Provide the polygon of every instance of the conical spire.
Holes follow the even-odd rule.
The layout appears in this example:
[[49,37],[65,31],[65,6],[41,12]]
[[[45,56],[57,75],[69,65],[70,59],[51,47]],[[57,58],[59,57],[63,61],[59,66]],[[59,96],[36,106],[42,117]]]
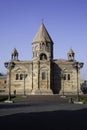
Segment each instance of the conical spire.
[[43,23],[42,23],[37,33],[36,34],[35,38],[33,39],[33,43],[38,42],[42,42],[40,41],[44,42],[44,41],[48,42],[53,43],[53,42],[50,36]]

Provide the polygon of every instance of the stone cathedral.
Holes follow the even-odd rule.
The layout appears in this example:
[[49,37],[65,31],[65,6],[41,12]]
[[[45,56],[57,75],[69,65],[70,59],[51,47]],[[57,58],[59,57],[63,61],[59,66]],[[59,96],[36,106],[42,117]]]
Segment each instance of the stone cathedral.
[[[71,48],[67,54],[67,59],[53,59],[53,50],[54,44],[44,24],[45,23],[42,23],[32,42],[32,60],[30,61],[22,61],[18,58],[18,54],[19,54],[16,48],[14,48],[11,54],[11,60],[8,62],[13,62],[15,63],[15,67],[11,70],[11,91],[12,95],[16,90],[16,94],[23,94],[27,95],[34,94],[63,94],[61,93],[68,94],[75,94],[77,91],[77,73],[75,69],[73,68],[72,64],[74,63],[75,59],[75,54],[73,50]],[[7,91],[8,93],[9,75],[9,71],[7,74]],[[79,82],[79,87],[80,85],[80,71],[78,76]],[[80,86],[79,88],[79,93],[80,91]]]

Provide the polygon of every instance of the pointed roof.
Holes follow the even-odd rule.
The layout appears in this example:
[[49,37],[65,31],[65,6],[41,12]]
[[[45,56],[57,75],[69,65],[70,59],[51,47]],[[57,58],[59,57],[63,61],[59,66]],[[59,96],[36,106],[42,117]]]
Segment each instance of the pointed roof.
[[42,23],[37,33],[36,34],[36,35],[33,40],[33,43],[38,42],[45,41],[53,43],[53,42],[48,32],[43,23]]

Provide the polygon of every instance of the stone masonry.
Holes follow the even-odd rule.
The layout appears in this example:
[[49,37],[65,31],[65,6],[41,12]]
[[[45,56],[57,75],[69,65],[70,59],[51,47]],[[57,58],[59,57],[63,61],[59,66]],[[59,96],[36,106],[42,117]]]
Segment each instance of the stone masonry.
[[[75,69],[74,69],[72,65],[75,61],[75,54],[71,48],[68,53],[67,52],[68,58],[67,60],[53,59],[53,46],[54,44],[46,28],[43,23],[42,23],[32,43],[32,60],[30,61],[22,61],[18,59],[18,53],[15,47],[13,51],[12,50],[11,59],[9,62],[13,62],[15,63],[15,67],[11,70],[11,92],[13,95],[15,90],[16,92],[16,94],[23,94],[25,93],[26,95],[35,94],[73,94],[77,93],[77,73]],[[8,92],[9,82],[9,71],[7,74],[7,83],[6,92]],[[78,79],[79,81],[79,93],[80,91],[80,71],[79,73]]]

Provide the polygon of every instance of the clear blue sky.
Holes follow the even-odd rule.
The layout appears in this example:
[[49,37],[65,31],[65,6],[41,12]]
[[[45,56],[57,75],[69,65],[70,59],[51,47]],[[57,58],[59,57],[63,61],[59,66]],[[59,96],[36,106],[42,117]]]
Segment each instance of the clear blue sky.
[[81,71],[81,78],[83,79],[87,79],[87,0],[0,0],[0,72],[6,72],[6,70],[3,63],[11,59],[11,53],[14,47],[16,47],[19,53],[19,59],[22,60],[31,60],[32,56],[32,41],[42,22],[42,19],[44,19],[44,23],[51,37],[54,42],[54,58],[57,59],[67,59],[67,53],[71,47],[74,50],[75,54],[75,59],[81,62],[84,62],[84,66],[82,70]]

